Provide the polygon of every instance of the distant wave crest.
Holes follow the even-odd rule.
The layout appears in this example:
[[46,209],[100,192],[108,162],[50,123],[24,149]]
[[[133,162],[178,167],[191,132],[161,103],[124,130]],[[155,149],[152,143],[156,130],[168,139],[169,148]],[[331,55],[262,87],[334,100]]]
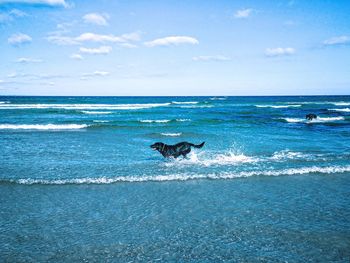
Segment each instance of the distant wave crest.
[[291,105],[255,105],[256,107],[261,108],[288,108],[293,107],[291,108],[296,107],[300,107],[303,105],[297,104],[293,104]]
[[341,117],[319,117],[315,119],[311,120],[309,120],[302,118],[281,118],[284,120],[290,123],[324,123],[329,122],[340,121],[345,120],[345,118],[340,116]]
[[140,122],[145,123],[167,123],[171,121],[172,120],[164,119],[162,120],[140,120]]
[[161,133],[161,135],[166,136],[175,137],[180,136],[183,134],[181,133]]
[[145,103],[143,104],[1,104],[0,109],[55,109],[78,110],[131,110],[146,109],[156,107],[162,107],[170,105],[170,103]]
[[107,111],[82,111],[82,113],[87,114],[97,115],[98,114],[104,115],[106,114],[110,114],[113,112]]
[[350,112],[350,108],[342,108],[340,109],[327,109],[331,111],[346,112]]
[[66,130],[79,129],[86,128],[89,126],[85,124],[0,124],[0,129],[15,129],[15,130],[19,129],[30,130]]

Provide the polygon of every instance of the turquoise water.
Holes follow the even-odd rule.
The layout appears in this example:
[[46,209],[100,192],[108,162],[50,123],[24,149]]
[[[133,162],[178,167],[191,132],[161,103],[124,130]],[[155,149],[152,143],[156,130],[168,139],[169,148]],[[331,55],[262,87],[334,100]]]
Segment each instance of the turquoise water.
[[[289,262],[349,262],[350,256],[350,97],[346,96],[314,96],[310,97],[0,97],[0,189],[1,210],[0,215],[0,259],[5,262],[72,261],[106,262],[147,261],[185,261],[202,262],[225,261],[250,262],[262,261]],[[207,142],[202,149],[194,149],[187,159],[166,160],[157,152],[151,150],[150,145],[158,141],[171,144],[183,141],[196,143]],[[315,120],[307,122],[304,118],[307,113],[316,113],[319,117]]]

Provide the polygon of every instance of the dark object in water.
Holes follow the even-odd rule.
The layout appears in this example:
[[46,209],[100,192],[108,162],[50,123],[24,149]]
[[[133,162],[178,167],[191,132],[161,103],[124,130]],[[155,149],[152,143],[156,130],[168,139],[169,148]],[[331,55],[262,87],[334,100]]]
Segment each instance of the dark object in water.
[[150,146],[153,150],[157,150],[165,157],[172,157],[176,158],[180,156],[181,154],[184,158],[191,151],[191,147],[200,148],[202,148],[205,142],[200,143],[202,144],[197,145],[187,142],[181,142],[174,145],[169,145],[159,142],[157,142]]
[[311,121],[312,120],[317,118],[317,115],[315,114],[307,114],[306,117],[306,119]]

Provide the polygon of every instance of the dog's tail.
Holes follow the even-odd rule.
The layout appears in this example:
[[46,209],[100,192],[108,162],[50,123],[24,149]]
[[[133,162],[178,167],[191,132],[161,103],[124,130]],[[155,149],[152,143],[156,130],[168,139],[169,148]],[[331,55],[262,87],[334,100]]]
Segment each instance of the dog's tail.
[[196,148],[202,148],[204,146],[205,142],[200,143],[202,144],[194,145],[196,144],[192,144],[190,145]]

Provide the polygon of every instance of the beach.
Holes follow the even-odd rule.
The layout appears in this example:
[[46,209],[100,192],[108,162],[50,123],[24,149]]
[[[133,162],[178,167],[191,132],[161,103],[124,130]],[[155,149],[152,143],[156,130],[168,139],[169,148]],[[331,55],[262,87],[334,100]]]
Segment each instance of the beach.
[[[0,101],[0,146],[2,153],[0,164],[0,198],[2,205],[0,216],[0,257],[2,262],[65,262],[69,261],[108,262],[187,262],[306,262],[348,262],[350,258],[350,207],[350,152],[350,96],[227,97],[223,96],[195,97],[39,97],[1,96]],[[156,151],[152,151],[150,145],[157,141],[171,144],[182,141],[198,144],[205,141],[203,149],[193,149],[186,159],[165,159]],[[307,113],[314,113],[319,117],[311,121],[304,119]]]

